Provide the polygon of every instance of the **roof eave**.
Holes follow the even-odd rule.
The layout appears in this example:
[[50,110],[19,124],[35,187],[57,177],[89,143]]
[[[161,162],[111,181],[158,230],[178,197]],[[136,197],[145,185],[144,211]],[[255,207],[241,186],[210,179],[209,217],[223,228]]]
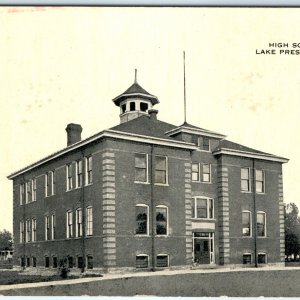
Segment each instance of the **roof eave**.
[[162,138],[152,137],[125,132],[113,130],[105,130],[97,134],[82,141],[76,143],[55,153],[40,160],[26,167],[7,176],[8,179],[12,179],[46,163],[63,155],[69,152],[77,149],[99,139],[108,137],[139,142],[144,142],[144,143],[161,145],[178,148],[189,150],[195,150],[198,148],[194,144],[180,141],[164,139]]
[[120,102],[121,102],[123,98],[127,98],[140,96],[140,97],[149,99],[151,101],[152,105],[158,104],[159,102],[159,101],[157,97],[153,95],[141,93],[131,93],[127,94],[122,94],[116,97],[112,100],[115,104],[116,106],[120,106]]
[[220,155],[222,154],[227,155],[238,156],[242,157],[253,158],[263,160],[273,161],[275,162],[286,163],[290,160],[289,159],[273,155],[245,151],[229,149],[225,148],[214,150],[212,154],[215,155]]

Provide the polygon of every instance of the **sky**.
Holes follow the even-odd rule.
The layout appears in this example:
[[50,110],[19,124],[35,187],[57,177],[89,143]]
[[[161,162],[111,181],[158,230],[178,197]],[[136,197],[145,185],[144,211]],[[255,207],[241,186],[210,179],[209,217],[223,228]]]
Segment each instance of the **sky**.
[[[113,104],[112,99],[127,89],[134,82],[134,69],[138,69],[137,80],[142,87],[159,98],[160,102],[157,106],[159,119],[177,125],[183,124],[183,50],[186,54],[187,121],[191,124],[227,135],[227,139],[266,152],[291,159],[283,168],[284,199],[286,203],[294,202],[300,207],[300,185],[298,181],[300,136],[298,132],[300,111],[299,98],[300,84],[299,55],[292,54],[292,43],[300,43],[299,10],[284,8],[164,8],[45,7],[0,7],[0,133],[2,138],[0,161],[0,229],[12,230],[12,181],[6,179],[8,175],[66,146],[67,139],[65,129],[68,123],[78,123],[83,127],[82,138],[85,138],[119,123],[119,108]],[[269,47],[269,43],[289,43],[287,48]],[[261,54],[262,50],[275,50],[276,54]],[[279,50],[290,51],[280,54]]]

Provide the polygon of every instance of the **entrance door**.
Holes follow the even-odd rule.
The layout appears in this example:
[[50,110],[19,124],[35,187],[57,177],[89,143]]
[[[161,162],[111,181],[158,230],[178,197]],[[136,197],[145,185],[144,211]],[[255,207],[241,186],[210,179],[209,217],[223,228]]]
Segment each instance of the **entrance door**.
[[208,239],[199,239],[195,238],[194,241],[194,262],[200,264],[210,264],[210,240]]

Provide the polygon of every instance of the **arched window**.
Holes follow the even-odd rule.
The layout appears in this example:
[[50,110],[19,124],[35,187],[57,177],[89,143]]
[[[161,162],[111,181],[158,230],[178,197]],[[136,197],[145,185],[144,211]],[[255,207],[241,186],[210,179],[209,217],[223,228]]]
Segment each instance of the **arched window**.
[[148,231],[149,225],[149,218],[148,220],[149,212],[149,207],[146,205],[142,204],[138,204],[137,206],[136,204],[136,223],[135,234],[142,235],[148,235],[149,229]]
[[156,234],[159,235],[167,235],[168,233],[168,209],[167,207],[163,205],[158,205],[160,206],[156,206]]

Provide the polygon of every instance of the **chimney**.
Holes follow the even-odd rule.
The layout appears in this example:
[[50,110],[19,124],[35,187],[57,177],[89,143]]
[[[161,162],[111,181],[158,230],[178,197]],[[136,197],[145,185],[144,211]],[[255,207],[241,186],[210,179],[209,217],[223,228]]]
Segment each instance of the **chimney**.
[[67,146],[69,146],[77,142],[81,141],[81,135],[82,129],[81,125],[72,123],[71,123],[66,126],[67,135]]
[[150,116],[150,119],[154,120],[158,120],[157,119],[158,110],[154,109],[150,109],[148,112]]

